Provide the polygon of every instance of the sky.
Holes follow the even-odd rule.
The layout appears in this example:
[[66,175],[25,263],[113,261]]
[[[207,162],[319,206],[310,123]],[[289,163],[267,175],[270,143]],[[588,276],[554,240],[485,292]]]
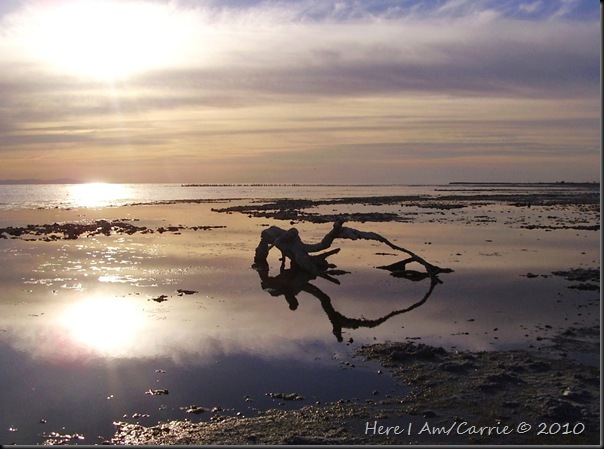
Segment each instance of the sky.
[[51,180],[68,178],[85,182],[133,182],[403,184],[444,183],[458,181],[497,182],[600,181],[600,4],[595,0],[200,0],[2,0],[0,10],[0,180]]

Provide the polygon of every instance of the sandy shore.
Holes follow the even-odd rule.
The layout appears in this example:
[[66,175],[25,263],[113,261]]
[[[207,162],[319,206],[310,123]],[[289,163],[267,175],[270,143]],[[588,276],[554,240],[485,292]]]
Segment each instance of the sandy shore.
[[[377,391],[374,399],[363,404],[345,397],[334,403],[306,406],[296,410],[266,410],[253,417],[216,416],[211,422],[165,421],[152,426],[129,422],[116,422],[116,433],[108,442],[115,444],[267,444],[597,444],[599,440],[599,370],[593,363],[599,360],[599,324],[586,326],[575,319],[553,336],[549,325],[539,327],[530,339],[543,340],[543,345],[510,350],[478,351],[460,350],[407,341],[379,343],[357,347],[357,358],[375,360],[401,384],[410,387],[410,394],[390,398]],[[12,252],[27,245],[34,260],[38,251],[51,251],[73,241],[87,246],[77,254],[101,252],[110,245],[168,250],[165,263],[183,263],[183,268],[165,266],[165,272],[189,273],[193,264],[229,267],[233,260],[250,260],[261,231],[272,224],[285,228],[295,225],[308,241],[320,239],[329,227],[323,225],[346,213],[353,227],[375,230],[386,236],[398,235],[405,243],[422,235],[421,255],[444,266],[466,263],[466,269],[478,268],[487,260],[495,260],[506,242],[486,253],[476,248],[476,257],[464,256],[465,249],[476,237],[472,233],[460,235],[459,229],[478,229],[497,223],[526,232],[577,232],[590,236],[599,229],[599,207],[592,198],[533,198],[518,203],[516,196],[498,198],[471,196],[457,197],[434,201],[424,198],[384,198],[319,201],[218,201],[181,202],[98,209],[7,211],[0,220],[0,234]],[[593,254],[584,250],[566,265],[567,272],[533,274],[519,267],[519,275],[528,278],[567,278],[585,295],[599,291],[599,268],[592,263]],[[152,297],[177,298],[175,287],[196,291],[195,276],[183,277],[184,281],[176,286],[138,286]],[[132,285],[115,285],[114,293],[132,294]],[[457,235],[443,236],[442,229],[456,229]],[[16,285],[5,290],[20,295],[20,286]],[[368,251],[383,257],[380,248],[369,247]],[[533,250],[522,248],[520,254],[530,257]],[[346,264],[362,256],[338,259]]]

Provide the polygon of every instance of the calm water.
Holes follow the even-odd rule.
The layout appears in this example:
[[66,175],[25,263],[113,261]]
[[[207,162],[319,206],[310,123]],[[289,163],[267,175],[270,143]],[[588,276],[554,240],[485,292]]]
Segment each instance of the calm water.
[[[219,186],[215,185],[199,186],[184,186],[180,184],[59,184],[37,185],[0,185],[0,210],[22,209],[95,207],[118,206],[136,203],[204,199],[247,198],[303,198],[316,199],[321,198],[399,195],[440,195],[453,192],[458,195],[471,195],[477,192],[486,192],[494,189],[498,192],[516,192],[524,194],[546,190],[549,191],[570,190],[562,185],[551,184],[543,185],[528,184],[478,185],[462,185],[458,184],[436,185],[339,186],[287,185],[272,186],[242,185]],[[592,191],[600,186],[581,185],[572,188],[577,193]]]
[[[354,347],[365,343],[412,340],[451,348],[480,350],[547,345],[550,337],[564,329],[599,324],[599,292],[570,289],[573,283],[551,272],[576,268],[599,268],[599,232],[572,228],[575,223],[599,224],[599,208],[562,206],[526,208],[490,202],[450,210],[412,206],[353,206],[368,211],[390,211],[416,218],[410,223],[354,223],[349,226],[376,231],[441,266],[455,269],[428,295],[429,283],[395,278],[375,267],[399,261],[401,256],[375,242],[342,241],[333,260],[344,272],[329,279],[306,280],[279,273],[277,255],[270,254],[271,271],[262,274],[249,267],[260,231],[272,223],[286,228],[290,224],[235,214],[210,213],[208,205],[139,206],[127,209],[130,217],[147,226],[221,224],[227,228],[159,234],[114,235],[49,242],[0,239],[0,397],[0,443],[36,444],[52,433],[84,435],[70,443],[96,444],[113,435],[113,421],[139,422],[149,425],[172,419],[208,420],[217,413],[189,414],[185,409],[192,405],[222,408],[217,414],[254,416],[270,408],[289,408],[342,399],[378,400],[400,392],[386,373],[354,356]],[[562,188],[557,186],[504,186],[266,187],[182,187],[178,185],[121,185],[109,186],[0,186],[4,209],[79,208],[74,216],[104,216],[103,206],[191,199],[302,197],[311,198],[400,194],[474,195],[476,191],[529,193]],[[308,241],[319,240],[330,226],[299,222],[296,226]],[[300,393],[303,401],[284,401],[266,396],[275,393]],[[522,227],[534,223],[557,225],[556,229]],[[168,395],[150,395],[145,392],[166,389]],[[179,296],[176,289],[193,290],[195,294]],[[335,208],[327,204],[322,210],[327,214]],[[114,208],[111,215],[120,216],[121,208]]]
[[339,196],[369,196],[387,194],[406,194],[410,192],[425,192],[424,186],[341,186],[337,187],[315,186],[255,186],[251,185],[207,186],[184,186],[180,184],[51,184],[49,185],[0,185],[0,209],[18,209],[96,207],[117,206],[135,203],[143,203],[180,200],[238,198],[275,198],[279,197],[306,198],[319,198]]

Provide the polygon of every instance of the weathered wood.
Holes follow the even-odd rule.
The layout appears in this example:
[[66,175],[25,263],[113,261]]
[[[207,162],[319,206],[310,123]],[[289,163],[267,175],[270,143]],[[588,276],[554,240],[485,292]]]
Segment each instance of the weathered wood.
[[326,259],[331,255],[337,253],[339,249],[330,250],[324,253],[313,255],[309,254],[329,249],[336,238],[355,240],[361,239],[377,241],[385,244],[391,248],[406,253],[411,257],[404,262],[406,263],[414,261],[422,265],[433,283],[441,283],[437,276],[439,272],[451,271],[431,264],[416,254],[405,248],[394,244],[384,237],[374,232],[362,231],[343,226],[344,220],[339,220],[334,223],[332,230],[319,242],[314,244],[303,243],[296,228],[285,230],[273,225],[261,232],[261,240],[255,252],[254,264],[258,267],[268,267],[267,257],[273,246],[280,250],[282,255],[282,269],[284,268],[286,259],[290,260],[292,264],[306,271],[313,276],[317,276],[321,272],[333,266],[328,263]]

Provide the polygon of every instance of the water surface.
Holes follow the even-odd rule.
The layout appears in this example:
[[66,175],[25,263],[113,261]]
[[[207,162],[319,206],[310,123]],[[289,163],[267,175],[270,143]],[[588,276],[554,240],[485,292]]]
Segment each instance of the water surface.
[[[84,436],[70,442],[92,444],[111,437],[115,420],[150,424],[172,419],[208,420],[220,415],[256,416],[269,408],[286,408],[342,400],[380,400],[401,391],[381,368],[354,357],[354,348],[365,343],[411,340],[456,349],[488,350],[546,345],[549,337],[570,327],[599,325],[599,291],[570,288],[577,283],[552,273],[577,268],[599,268],[599,231],[575,228],[577,223],[599,224],[599,209],[552,206],[521,207],[498,201],[457,209],[427,208],[420,204],[320,206],[328,214],[336,209],[395,212],[414,219],[410,221],[347,224],[360,229],[375,231],[412,250],[434,264],[452,269],[433,290],[428,279],[415,282],[395,277],[377,267],[400,261],[405,256],[372,241],[335,241],[342,251],[330,258],[340,271],[329,279],[305,279],[280,269],[279,255],[271,251],[269,272],[259,272],[250,267],[261,230],[272,224],[288,229],[290,222],[210,211],[212,204],[181,203],[109,208],[87,207],[40,211],[26,216],[61,221],[120,217],[150,228],[183,226],[174,232],[99,235],[49,242],[8,238],[0,240],[2,296],[0,302],[0,376],[3,400],[0,409],[1,443],[40,444],[51,432]],[[317,241],[330,230],[331,224],[294,223],[306,241]],[[266,393],[293,393],[305,397],[301,402],[270,398]],[[193,404],[209,409],[198,416],[185,412]],[[227,227],[193,231],[190,226],[219,225]],[[417,193],[438,195],[433,187],[417,188]],[[243,192],[230,189],[230,196],[243,198]],[[152,390],[168,390],[169,394],[144,394]],[[324,198],[326,187],[315,196]],[[391,186],[378,193],[389,194]]]

